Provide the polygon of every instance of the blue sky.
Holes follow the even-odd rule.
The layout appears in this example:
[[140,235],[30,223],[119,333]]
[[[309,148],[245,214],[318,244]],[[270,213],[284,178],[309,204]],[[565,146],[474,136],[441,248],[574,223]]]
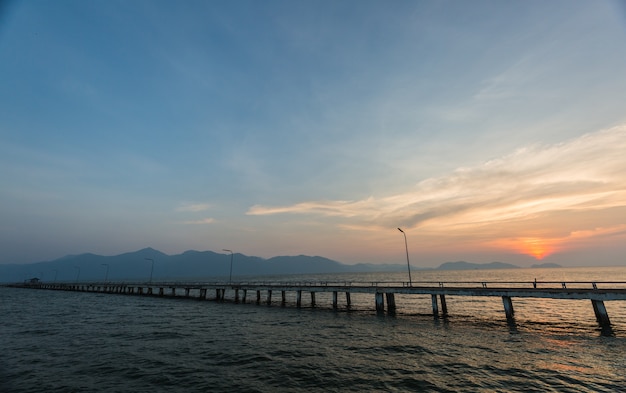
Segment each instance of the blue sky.
[[535,263],[539,260],[567,265],[622,264],[626,245],[626,3],[603,1],[342,1],[57,1],[3,2],[0,25],[0,263],[36,262],[84,252],[113,255],[150,246],[170,254],[190,249],[219,251],[224,248],[252,256],[320,255],[348,263],[403,263],[404,240],[397,226],[406,230],[412,265],[433,266],[449,261]]

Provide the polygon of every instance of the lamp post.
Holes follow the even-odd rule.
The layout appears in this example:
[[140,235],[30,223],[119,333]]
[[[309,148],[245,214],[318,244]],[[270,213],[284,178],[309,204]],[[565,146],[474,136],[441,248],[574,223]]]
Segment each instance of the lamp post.
[[154,263],[154,259],[150,258],[145,258],[143,259],[148,260],[152,262],[151,267],[150,278],[149,282],[152,283],[153,271]]
[[73,266],[77,269],[76,281],[77,283],[79,278],[80,272],[80,267],[78,266]]
[[229,284],[232,283],[232,274],[233,256],[233,251],[228,249],[223,249],[223,251],[230,252],[231,256],[230,261],[230,269],[229,280]]
[[400,228],[397,228],[404,236],[406,253],[407,263],[408,272],[409,276],[409,282],[410,286],[412,286],[412,282],[411,275],[409,259],[408,246],[406,235],[404,231]]
[[109,269],[109,264],[101,264],[102,266],[106,266],[106,270],[104,282],[105,283],[107,282]]

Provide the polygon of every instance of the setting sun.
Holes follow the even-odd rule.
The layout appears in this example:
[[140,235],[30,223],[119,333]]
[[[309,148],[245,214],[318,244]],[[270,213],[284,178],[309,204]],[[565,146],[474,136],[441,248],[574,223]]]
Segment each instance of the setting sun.
[[519,250],[522,253],[530,255],[534,257],[539,260],[552,253],[553,250],[551,246],[547,245],[546,242],[541,239],[533,238],[527,239],[522,239]]
[[533,237],[531,238],[525,238],[503,239],[494,243],[498,247],[511,249],[518,253],[529,255],[539,260],[540,260],[555,252],[557,248],[554,240]]

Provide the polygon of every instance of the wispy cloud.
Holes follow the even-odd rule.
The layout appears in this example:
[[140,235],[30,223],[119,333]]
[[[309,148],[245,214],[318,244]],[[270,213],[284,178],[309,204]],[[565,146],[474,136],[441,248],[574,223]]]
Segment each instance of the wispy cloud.
[[[446,237],[467,235],[486,238],[523,236],[528,233],[538,233],[546,237],[560,238],[582,233],[595,234],[602,223],[598,223],[599,211],[626,207],[626,125],[585,135],[561,144],[545,146],[538,145],[524,147],[509,155],[489,161],[477,167],[461,168],[446,176],[423,180],[410,190],[400,194],[354,201],[309,201],[283,207],[251,206],[248,215],[293,214],[312,214],[339,217],[342,228],[370,230],[377,227],[420,227],[420,231]],[[579,222],[572,222],[567,215],[579,217]]]
[[183,221],[182,223],[186,225],[201,225],[212,224],[216,222],[216,220],[212,218],[202,218],[204,219],[195,220]]
[[209,210],[211,207],[211,205],[207,203],[200,203],[182,202],[176,209],[176,211],[181,212],[199,212]]

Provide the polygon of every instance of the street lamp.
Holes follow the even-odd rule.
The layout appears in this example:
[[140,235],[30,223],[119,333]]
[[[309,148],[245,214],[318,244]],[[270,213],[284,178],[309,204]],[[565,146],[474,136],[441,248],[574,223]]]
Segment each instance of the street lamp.
[[109,264],[101,264],[102,266],[106,266],[106,270],[104,282],[105,283],[107,282],[109,269]]
[[150,258],[145,258],[143,259],[148,260],[152,262],[151,266],[150,281],[148,282],[152,283],[153,271],[154,263],[154,259]]
[[407,263],[408,272],[409,276],[409,282],[410,286],[412,286],[412,282],[411,275],[409,259],[408,246],[406,235],[404,231],[400,228],[397,228],[404,236],[406,253]]
[[232,274],[233,256],[233,251],[228,249],[223,249],[223,251],[230,252],[231,256],[230,261],[230,270],[229,281],[229,285],[232,281]]
[[80,271],[80,267],[78,266],[73,266],[77,269],[76,282],[78,282]]

